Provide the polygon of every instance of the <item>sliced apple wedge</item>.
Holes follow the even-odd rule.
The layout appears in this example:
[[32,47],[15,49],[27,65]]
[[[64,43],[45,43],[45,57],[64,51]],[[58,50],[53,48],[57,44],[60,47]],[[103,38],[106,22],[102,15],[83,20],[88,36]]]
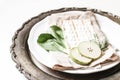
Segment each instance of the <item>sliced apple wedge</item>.
[[73,61],[78,64],[85,65],[89,64],[92,60],[93,59],[87,58],[85,57],[80,54],[77,47],[73,48],[72,48],[70,53],[70,57],[72,60]]
[[85,42],[81,42],[78,46],[78,49],[82,56],[84,56],[91,59],[98,59],[101,55],[101,50],[99,46],[96,42],[92,41],[83,41]]

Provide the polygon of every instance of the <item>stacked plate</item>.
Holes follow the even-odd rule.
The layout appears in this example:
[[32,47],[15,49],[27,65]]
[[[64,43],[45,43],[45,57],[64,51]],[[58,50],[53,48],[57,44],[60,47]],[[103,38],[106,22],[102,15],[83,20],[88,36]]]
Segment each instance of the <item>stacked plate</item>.
[[[41,13],[41,14],[33,18],[25,23],[22,28],[17,31],[13,39],[13,44],[11,48],[11,51],[13,55],[13,59],[17,64],[19,69],[25,74],[27,78],[34,80],[40,80],[42,79],[47,80],[49,77],[49,80],[58,80],[62,79],[73,80],[81,80],[79,79],[86,80],[94,80],[103,78],[107,77],[116,72],[120,69],[120,51],[119,53],[120,45],[119,46],[120,40],[119,36],[120,32],[120,18],[117,16],[107,12],[101,11],[96,9],[84,8],[63,8],[61,9],[48,11],[48,12]],[[72,49],[78,47],[80,43],[90,41],[93,43],[93,39],[96,43],[94,44],[100,45],[99,46],[101,50],[101,56],[99,56],[95,59],[88,57],[89,55],[84,54],[80,55],[83,57],[91,60],[91,62],[87,64],[83,63],[82,64],[77,62],[70,57]],[[56,26],[61,26],[60,29],[63,30],[64,40],[63,42],[66,49],[64,50],[58,49],[59,47],[55,48],[58,50],[55,50],[51,49],[51,45],[46,45],[48,46],[47,48],[44,46],[38,43],[38,39],[41,34],[49,34],[50,36],[51,32],[50,33],[49,29],[51,25]],[[94,34],[95,33],[99,35],[99,33],[103,34],[102,37],[98,36],[97,39]],[[58,39],[59,38],[53,35],[53,36],[49,38],[51,39],[54,37],[54,40],[58,40]],[[101,41],[104,35],[106,35],[105,40]],[[107,41],[107,45],[108,46],[103,49],[104,45],[106,45],[106,42],[103,41]],[[91,20],[88,16],[92,16]],[[96,54],[98,53],[98,49],[97,48]],[[92,48],[91,44],[90,46],[90,50]],[[84,51],[83,48],[81,51],[85,52]],[[91,57],[93,57],[96,55],[92,54],[95,55]],[[92,20],[94,21],[89,21]],[[61,45],[58,41],[59,44]],[[93,48],[92,51],[94,50]]]

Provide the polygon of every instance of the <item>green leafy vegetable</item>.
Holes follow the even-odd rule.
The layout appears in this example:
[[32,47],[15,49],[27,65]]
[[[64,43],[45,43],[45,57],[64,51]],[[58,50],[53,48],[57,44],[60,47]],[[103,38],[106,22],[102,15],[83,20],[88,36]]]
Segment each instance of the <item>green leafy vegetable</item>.
[[62,29],[57,26],[53,25],[55,26],[51,26],[50,29],[51,30],[51,34],[49,33],[44,33],[40,34],[37,40],[37,43],[46,50],[49,51],[58,51],[66,53],[65,45],[64,45],[63,41],[64,39]]
[[56,39],[64,39],[62,29],[59,27],[55,25],[54,25],[50,27],[51,33]]
[[100,37],[96,34],[94,34],[95,40],[95,42],[97,42],[102,50],[104,50],[108,45],[108,41],[106,36],[104,35]]
[[54,38],[51,34],[47,33],[42,33],[44,34],[41,34],[38,38],[37,42],[39,43],[43,43],[50,39],[54,39]]
[[65,47],[64,42],[64,38],[63,33],[61,28],[55,25],[54,25],[50,27],[51,34],[56,38],[58,43],[64,47]]

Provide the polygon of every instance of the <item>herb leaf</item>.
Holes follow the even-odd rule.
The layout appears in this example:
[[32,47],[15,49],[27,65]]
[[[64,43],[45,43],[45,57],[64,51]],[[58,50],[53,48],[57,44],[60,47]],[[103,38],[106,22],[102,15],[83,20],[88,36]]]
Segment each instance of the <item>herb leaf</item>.
[[50,39],[54,39],[54,38],[51,34],[47,33],[42,33],[44,34],[40,34],[37,40],[38,43],[43,43]]
[[63,33],[61,28],[55,25],[54,25],[50,27],[51,33],[56,39],[64,39]]
[[46,50],[49,51],[58,51],[62,52],[67,53],[65,47],[64,43],[63,42],[64,38],[63,37],[62,29],[54,25],[55,26],[51,26],[50,29],[51,30],[51,34],[49,33],[44,33],[40,34],[37,40],[37,43]]
[[108,41],[106,36],[104,35],[100,37],[99,37],[97,33],[95,35],[94,33],[95,40],[99,45],[101,49],[103,49],[107,47],[108,46],[108,42],[106,41]]
[[52,25],[54,26],[50,26],[50,30],[52,35],[56,38],[58,43],[65,48],[64,42],[64,38],[62,29],[56,25]]

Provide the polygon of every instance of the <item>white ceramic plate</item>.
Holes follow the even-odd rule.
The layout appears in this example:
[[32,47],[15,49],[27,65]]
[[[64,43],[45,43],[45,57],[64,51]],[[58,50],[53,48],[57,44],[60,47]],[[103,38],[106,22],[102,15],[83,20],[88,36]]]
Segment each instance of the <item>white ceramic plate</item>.
[[[41,21],[34,25],[30,32],[29,38],[28,39],[28,43],[29,49],[32,55],[32,57],[33,55],[35,59],[36,57],[36,60],[48,67],[51,68],[54,66],[52,65],[56,63],[56,62],[53,56],[46,51],[37,44],[37,39],[40,34],[46,32],[48,29],[50,25],[48,24],[48,20],[49,16],[47,17]],[[120,36],[119,38],[120,30],[120,25],[114,22],[106,17],[96,14],[95,14],[100,24],[102,30],[106,35],[110,43],[116,48],[120,50],[120,45],[117,43],[120,43]],[[82,69],[74,70],[66,70],[63,72],[72,73],[85,74],[90,73],[102,71],[113,67],[118,64],[119,64],[119,61],[115,61],[117,62],[114,62],[108,65],[104,66],[103,67],[98,69],[98,68],[83,69],[85,70]],[[62,12],[65,13],[78,13],[81,11],[70,11],[68,12]],[[61,14],[63,13],[58,13]],[[118,55],[120,55],[119,53]],[[35,60],[34,62],[36,62]],[[40,67],[39,65],[38,67]]]

